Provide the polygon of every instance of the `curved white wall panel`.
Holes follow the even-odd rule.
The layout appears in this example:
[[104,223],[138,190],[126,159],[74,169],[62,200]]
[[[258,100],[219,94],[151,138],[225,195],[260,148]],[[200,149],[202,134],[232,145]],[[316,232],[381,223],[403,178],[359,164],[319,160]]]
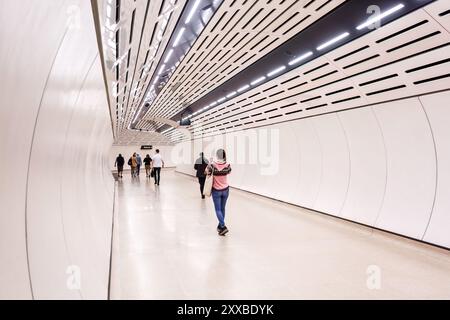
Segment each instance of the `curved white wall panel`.
[[450,92],[445,92],[421,97],[420,99],[428,116],[433,133],[434,140],[436,145],[436,149],[438,169],[436,197],[434,205],[434,209],[428,227],[424,236],[424,240],[433,243],[437,243],[450,248],[450,154],[450,145],[449,141],[450,133],[450,111],[449,107],[450,97]]
[[424,232],[431,213],[434,196],[436,180],[436,162],[432,137],[426,116],[419,101],[415,98],[392,102],[376,106],[374,110],[381,126],[386,145],[387,155],[387,174],[386,195],[382,208],[375,226],[418,239],[422,238]]
[[340,215],[346,196],[348,188],[350,173],[349,151],[344,131],[337,115],[334,113],[311,119],[317,131],[322,151],[322,174],[321,183],[318,196],[314,204],[313,208],[319,211],[330,213],[334,215]]
[[[111,221],[113,206],[113,181],[108,166],[108,153],[112,140],[111,120],[109,114],[90,3],[86,1],[52,1],[2,1],[0,16],[0,59],[1,73],[5,80],[0,88],[0,147],[8,156],[1,157],[0,163],[5,169],[0,184],[0,199],[2,203],[0,254],[2,261],[0,268],[0,298],[107,298]],[[78,274],[81,282],[77,284]]]
[[371,107],[340,112],[339,117],[346,133],[349,145],[350,155],[351,171],[349,189],[342,213],[342,217],[348,219],[369,225],[373,225],[375,222],[382,204],[385,191],[386,179],[386,157],[383,138],[379,125]]
[[[232,186],[315,210],[439,245],[449,247],[450,205],[448,198],[450,187],[450,148],[448,143],[450,116],[447,106],[450,96],[449,91],[420,97],[424,108],[417,97],[359,108],[247,130],[235,132],[222,136],[213,143],[210,136],[203,139],[209,150],[219,147],[231,148],[229,143],[219,143],[243,135],[249,136],[251,131],[258,136],[262,131],[279,130],[279,158],[279,170],[275,175],[263,176],[261,162],[238,163],[239,170],[234,170],[229,180]],[[251,153],[258,152],[247,147],[238,151],[234,150],[229,154],[246,153],[239,155],[244,159],[253,159]],[[188,165],[179,165],[176,170],[189,174]],[[436,169],[438,169],[437,191],[433,214],[432,213],[436,187]],[[272,144],[270,140],[259,139],[257,144]],[[436,152],[439,166],[436,168]]]
[[232,170],[233,174],[230,178],[229,183],[238,188],[242,188],[246,171],[245,160],[240,158],[243,151],[238,143],[239,139],[238,135],[236,133],[228,135],[231,142],[231,147],[227,147],[227,157],[229,158],[232,165]]
[[300,170],[299,180],[295,189],[294,199],[293,203],[310,208],[314,206],[320,189],[322,178],[322,151],[320,141],[312,119],[306,119],[300,122],[297,121],[292,123],[292,127],[295,133],[295,141],[297,141],[300,154],[299,161],[300,159],[299,172]]
[[286,123],[275,126],[275,129],[279,130],[279,155],[273,154],[273,160],[278,162],[278,170],[275,171],[273,176],[267,176],[267,179],[270,181],[267,193],[272,194],[276,198],[286,202],[294,202],[296,197],[297,190],[296,188],[301,176],[301,155],[299,145],[296,140],[296,135],[291,123]]

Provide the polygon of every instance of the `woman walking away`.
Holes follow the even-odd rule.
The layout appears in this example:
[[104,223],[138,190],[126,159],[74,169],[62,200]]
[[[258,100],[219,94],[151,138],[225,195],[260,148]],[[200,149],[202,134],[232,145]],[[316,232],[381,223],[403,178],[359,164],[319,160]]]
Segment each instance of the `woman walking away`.
[[198,179],[200,186],[200,190],[202,199],[206,199],[203,193],[204,191],[204,187],[206,178],[205,171],[209,162],[205,159],[204,154],[202,151],[199,155],[200,156],[196,161],[194,167],[196,171],[196,176]]
[[125,160],[121,154],[120,153],[116,159],[115,163],[115,167],[117,167],[118,175],[119,178],[123,178],[123,169],[125,161]]
[[227,180],[227,176],[231,171],[231,166],[227,163],[225,150],[219,149],[216,153],[217,159],[208,166],[206,170],[208,174],[213,174],[213,181],[212,196],[216,213],[219,223],[217,230],[219,235],[223,236],[229,231],[225,224],[225,210],[226,204],[229,194],[229,186]]
[[150,177],[151,169],[151,164],[152,160],[150,156],[147,154],[143,161],[145,165],[146,175],[147,179],[148,178]]

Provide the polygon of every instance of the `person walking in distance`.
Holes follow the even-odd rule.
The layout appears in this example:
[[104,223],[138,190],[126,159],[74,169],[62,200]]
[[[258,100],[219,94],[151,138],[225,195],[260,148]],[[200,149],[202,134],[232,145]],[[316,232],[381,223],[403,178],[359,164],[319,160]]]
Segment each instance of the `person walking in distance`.
[[216,153],[216,160],[213,160],[212,163],[207,166],[206,173],[209,174],[213,173],[213,179],[212,196],[216,213],[219,223],[217,229],[219,235],[223,236],[229,231],[225,224],[225,211],[226,205],[229,195],[229,187],[227,179],[227,175],[231,173],[231,166],[227,163],[225,150],[219,149]]
[[147,154],[143,161],[145,165],[146,175],[147,178],[150,177],[151,169],[151,164],[152,160],[150,156],[150,155]]
[[123,169],[125,161],[122,155],[120,153],[116,159],[115,163],[115,167],[117,167],[118,176],[119,178],[123,178]]
[[152,157],[151,159],[149,154],[147,155],[146,155],[144,159],[145,169],[145,176],[148,178],[150,178],[150,173],[152,169]]
[[204,157],[204,153],[202,152],[201,152],[198,159],[197,159],[195,163],[194,168],[196,171],[196,176],[198,180],[200,187],[200,191],[202,199],[205,199],[204,192],[204,187],[206,178],[205,171],[209,163],[207,159]]
[[131,175],[132,177],[136,177],[137,162],[136,153],[134,153],[130,159],[128,163],[130,165],[131,169]]
[[138,154],[136,154],[136,158],[137,162],[136,173],[138,177],[140,173],[140,169],[142,164],[142,159],[140,155]]
[[155,184],[158,185],[160,184],[160,180],[161,168],[165,167],[164,166],[164,162],[160,154],[160,153],[159,149],[155,149],[156,153],[153,157],[152,159],[154,174]]

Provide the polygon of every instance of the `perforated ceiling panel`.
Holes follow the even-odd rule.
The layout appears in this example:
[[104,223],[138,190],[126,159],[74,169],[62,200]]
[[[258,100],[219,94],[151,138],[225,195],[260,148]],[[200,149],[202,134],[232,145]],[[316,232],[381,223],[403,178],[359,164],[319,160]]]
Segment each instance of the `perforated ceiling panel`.
[[140,0],[133,1],[117,0],[106,0],[99,3],[100,22],[102,23],[102,39],[104,55],[106,80],[109,91],[109,96],[111,112],[114,116],[113,122],[116,141],[125,141],[127,137],[136,136],[136,134],[129,135],[127,128],[139,105],[139,101],[143,98],[144,90],[148,83],[150,77],[155,71],[156,66],[162,55],[184,5],[184,1],[170,0],[156,0],[152,1]]
[[[343,0],[267,0],[263,1],[235,0],[224,0],[168,81],[136,126],[140,131],[128,130],[138,109],[142,107],[145,92],[187,2],[178,0],[133,1],[105,0],[103,11],[107,16],[106,5],[116,5],[116,15],[108,13],[118,23],[107,26],[103,30],[106,72],[114,124],[116,143],[174,143],[186,138],[175,130],[164,130],[163,135],[152,133],[166,126],[153,118],[171,118],[215,89],[315,22],[347,2]],[[404,16],[307,63],[233,98],[214,108],[192,117],[192,125],[188,127],[194,138],[267,125],[275,123],[427,93],[450,88],[450,1],[438,0]]]
[[[231,100],[219,107],[192,118],[193,124],[190,129],[194,137],[205,136],[250,128],[357,107],[441,90],[450,89],[450,49],[449,18],[450,1],[438,1],[422,9],[418,10],[302,66]],[[182,137],[171,136],[171,139],[182,139]]]
[[[245,68],[341,4],[345,0],[286,0],[244,1],[228,0],[224,2],[189,52],[147,113],[147,117],[165,117],[170,118],[185,107],[220,85]],[[137,127],[154,130],[154,126],[140,122]]]
[[171,145],[173,144],[168,137],[159,133],[151,132],[143,132],[128,130],[126,130],[117,138],[114,144],[117,145],[138,145],[153,144],[162,146],[163,145]]

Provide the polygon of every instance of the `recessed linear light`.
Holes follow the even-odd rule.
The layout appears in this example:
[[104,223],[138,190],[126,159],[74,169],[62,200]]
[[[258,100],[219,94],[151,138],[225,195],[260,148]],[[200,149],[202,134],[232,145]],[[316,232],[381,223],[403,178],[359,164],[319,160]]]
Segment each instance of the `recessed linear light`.
[[164,61],[164,63],[167,63],[168,62],[170,58],[173,53],[173,49],[170,49]]
[[110,5],[108,5],[107,8],[107,17],[110,18],[111,18],[112,9]]
[[298,63],[299,62],[311,56],[312,54],[313,56],[313,52],[309,51],[311,52],[308,52],[294,59],[287,63],[291,66]]
[[198,7],[200,3],[200,0],[197,0],[194,4],[185,21],[186,24],[188,24],[191,20],[194,14],[197,10]]
[[272,77],[272,76],[277,74],[281,72],[286,69],[286,66],[282,65],[284,66],[280,66],[279,68],[275,69],[267,74],[268,77]]
[[175,47],[179,44],[179,40],[180,41],[183,34],[185,30],[185,29],[186,28],[182,27],[179,32],[173,44],[173,47]]
[[218,98],[217,103],[220,103],[226,100],[226,97],[223,97],[219,99]]
[[261,82],[265,80],[266,78],[267,77],[263,76],[259,78],[250,83],[251,86],[252,84],[252,86]]
[[317,50],[320,51],[328,47],[345,38],[349,36],[351,34],[347,32],[345,32],[328,41],[317,47]]
[[365,22],[358,26],[357,26],[356,30],[361,30],[367,27],[368,27],[378,21],[400,10],[406,6],[403,4],[398,4],[398,5],[386,11],[375,17],[369,19]]
[[212,103],[208,105],[208,107],[212,107],[216,105],[217,105],[217,101],[213,102]]
[[226,96],[226,98],[230,98],[236,95],[237,93],[238,92],[234,91],[230,93]]
[[250,85],[246,84],[248,85],[245,85],[242,87],[238,89],[237,88],[237,92],[239,92],[239,93],[244,91],[248,89],[249,87],[250,89]]
[[164,64],[163,64],[160,69],[158,73],[159,76],[165,69],[166,65]]

